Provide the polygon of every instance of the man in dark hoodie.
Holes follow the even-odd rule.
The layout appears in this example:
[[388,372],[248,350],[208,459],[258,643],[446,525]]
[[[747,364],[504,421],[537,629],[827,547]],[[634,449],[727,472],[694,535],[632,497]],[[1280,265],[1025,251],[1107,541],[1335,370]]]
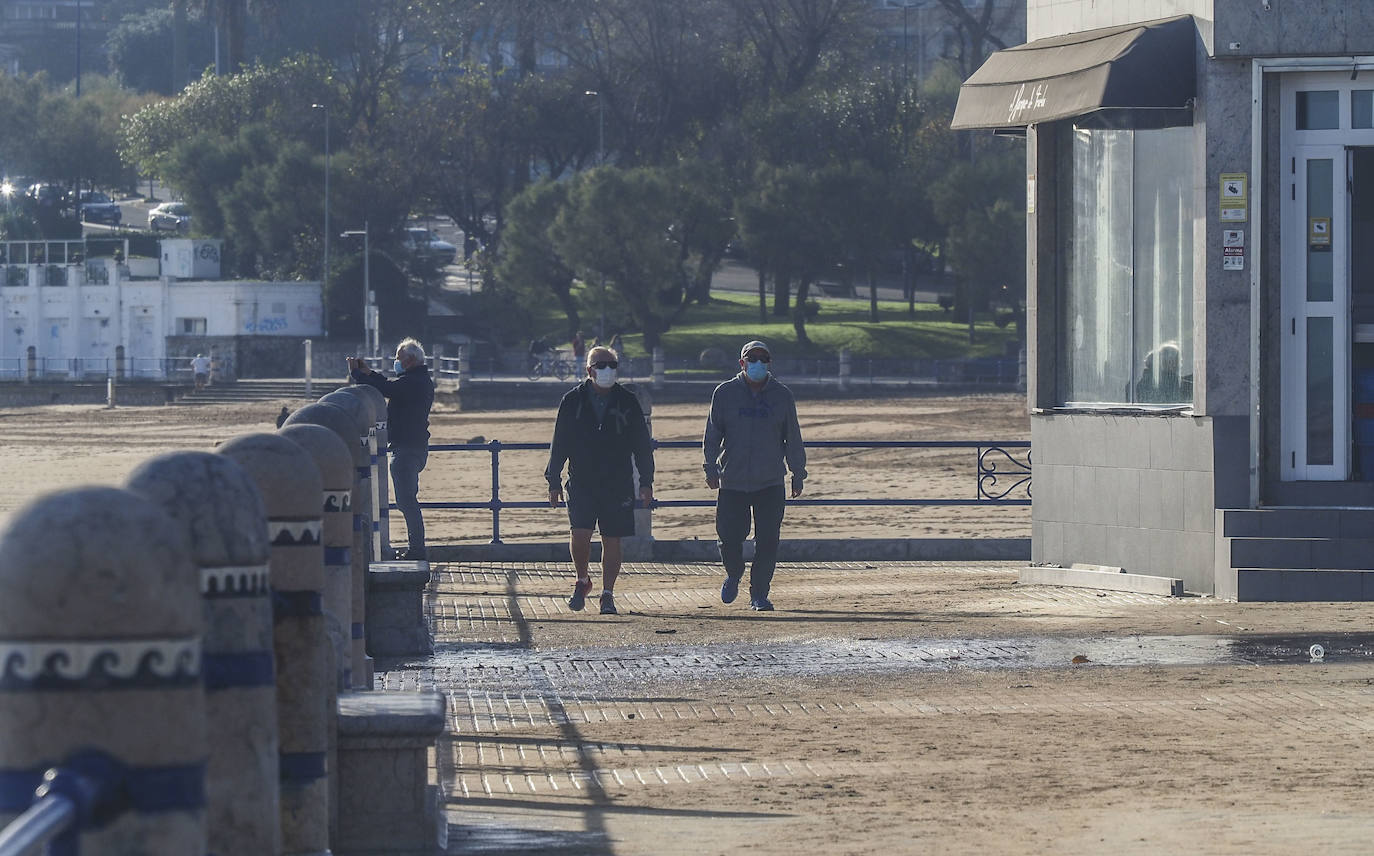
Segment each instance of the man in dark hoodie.
[[643,412],[634,394],[617,383],[618,354],[600,345],[589,350],[586,360],[586,380],[563,396],[559,407],[545,475],[549,485],[549,505],[556,507],[565,500],[561,478],[565,462],[568,466],[567,505],[570,524],[570,551],[577,575],[569,605],[572,610],[581,611],[593,586],[589,571],[592,530],[599,526],[602,545],[602,585],[600,614],[617,614],[613,591],[621,564],[621,537],[634,535],[634,504],[636,496],[631,459],[639,473],[638,496],[647,508],[653,501],[652,487],[654,468],[651,440]]
[[396,376],[390,379],[368,368],[361,358],[348,358],[351,378],[357,383],[373,386],[387,398],[387,417],[391,455],[390,470],[396,506],[405,519],[408,537],[408,548],[396,557],[405,560],[427,560],[424,524],[418,497],[418,475],[426,466],[429,441],[429,416],[433,405],[435,386],[428,369],[422,345],[413,338],[406,338],[398,344],[393,366]]
[[771,352],[766,344],[757,340],[746,343],[740,351],[740,374],[714,390],[703,439],[704,467],[708,487],[718,490],[716,526],[726,579],[721,588],[721,600],[728,605],[735,600],[744,570],[743,542],[754,524],[755,554],[750,576],[751,609],[771,612],[774,608],[768,597],[776,563],[785,503],[785,467],[791,471],[791,497],[800,496],[806,476],[806,457],[797,417],[795,401],[790,390],[770,375]]

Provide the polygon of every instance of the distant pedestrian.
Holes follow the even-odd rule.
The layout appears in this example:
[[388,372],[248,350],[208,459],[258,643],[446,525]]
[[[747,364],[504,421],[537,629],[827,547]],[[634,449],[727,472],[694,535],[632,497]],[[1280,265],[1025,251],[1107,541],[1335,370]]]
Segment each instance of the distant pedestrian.
[[394,361],[395,377],[390,379],[368,368],[362,358],[348,357],[351,379],[377,388],[387,399],[387,419],[390,438],[391,460],[390,469],[395,496],[395,505],[405,518],[409,547],[396,557],[405,560],[427,560],[424,523],[418,499],[418,476],[426,466],[430,436],[429,419],[434,397],[435,385],[427,366],[424,350],[416,340],[407,337],[398,344]]
[[587,356],[586,380],[563,396],[558,411],[545,476],[549,486],[549,502],[554,508],[564,501],[564,488],[561,482],[565,462],[569,473],[566,498],[570,527],[570,551],[577,577],[568,605],[573,611],[581,611],[593,586],[589,570],[591,540],[594,528],[601,529],[603,592],[600,597],[601,614],[617,614],[613,590],[622,562],[621,537],[634,535],[635,485],[632,478],[631,459],[639,472],[638,497],[647,507],[652,503],[654,468],[651,440],[643,412],[634,394],[617,383],[618,355],[605,347],[593,347]]
[[766,344],[757,340],[746,343],[740,351],[740,374],[715,388],[703,438],[704,468],[707,485],[717,491],[716,528],[726,579],[721,588],[722,603],[734,602],[744,570],[743,544],[753,524],[756,551],[750,573],[750,607],[757,611],[773,611],[769,595],[775,568],[785,505],[784,482],[787,470],[791,470],[791,497],[802,495],[806,459],[793,394],[770,374],[771,352]]
[[283,406],[276,419],[276,426],[279,430],[290,416],[290,411],[287,406]]
[[585,356],[586,348],[586,344],[581,331],[577,331],[571,342],[573,354],[580,365]]
[[197,353],[195,357],[190,360],[191,368],[194,376],[195,390],[199,391],[204,390],[208,383],[211,365],[211,361],[201,353]]

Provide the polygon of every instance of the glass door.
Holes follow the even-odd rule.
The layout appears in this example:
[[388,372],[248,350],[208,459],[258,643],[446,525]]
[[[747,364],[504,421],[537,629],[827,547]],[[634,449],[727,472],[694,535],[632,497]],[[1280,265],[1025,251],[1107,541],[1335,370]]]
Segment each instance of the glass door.
[[1297,145],[1286,165],[1283,226],[1282,367],[1283,398],[1281,474],[1284,480],[1346,480],[1350,474],[1351,381],[1350,372],[1350,150],[1340,145]]

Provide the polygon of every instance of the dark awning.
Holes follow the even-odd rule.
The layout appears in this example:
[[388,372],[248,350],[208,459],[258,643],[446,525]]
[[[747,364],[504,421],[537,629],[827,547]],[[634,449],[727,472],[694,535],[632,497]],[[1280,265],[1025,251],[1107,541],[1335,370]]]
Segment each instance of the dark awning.
[[994,53],[961,87],[951,127],[956,129],[1024,127],[1036,123],[1081,117],[1080,124],[1095,127],[1124,128],[1157,128],[1191,124],[1191,102],[1195,95],[1196,28],[1191,15],[1170,18],[1041,39]]

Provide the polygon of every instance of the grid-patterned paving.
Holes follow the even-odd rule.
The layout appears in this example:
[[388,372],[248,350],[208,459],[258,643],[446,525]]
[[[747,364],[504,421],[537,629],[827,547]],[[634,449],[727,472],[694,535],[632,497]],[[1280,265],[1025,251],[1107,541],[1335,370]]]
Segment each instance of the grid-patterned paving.
[[[448,727],[435,761],[454,822],[480,829],[509,853],[553,845],[542,836],[506,839],[494,817],[526,807],[550,824],[549,812],[628,799],[667,808],[679,800],[716,801],[722,789],[750,789],[762,784],[830,788],[837,782],[900,781],[912,774],[911,760],[889,753],[858,755],[843,738],[851,723],[897,735],[989,729],[1014,734],[1065,721],[1090,732],[1095,722],[1134,723],[1144,732],[1177,733],[1247,729],[1293,743],[1310,740],[1317,722],[1325,739],[1364,740],[1374,729],[1374,685],[1362,682],[1291,688],[1279,685],[1224,691],[1198,684],[1130,691],[1078,683],[1046,692],[1018,676],[1083,664],[1134,666],[1176,665],[1249,667],[1257,661],[1253,642],[1219,636],[1121,636],[964,638],[822,635],[769,639],[723,638],[713,643],[611,644],[557,635],[597,626],[571,614],[564,600],[573,571],[568,563],[466,563],[438,567],[427,598],[437,651],[426,659],[382,664],[377,687],[393,690],[438,689],[448,698]],[[988,587],[987,599],[1054,613],[1176,613],[1207,618],[1198,599],[1161,598],[1135,594],[1007,585],[1015,570],[1010,563],[862,563],[783,565],[774,586],[790,602],[843,595],[877,602],[925,586],[925,572],[942,574],[939,584]],[[625,621],[643,633],[648,621],[693,618],[705,607],[719,608],[719,566],[707,564],[633,564],[617,597]],[[1017,677],[953,694],[939,676],[1000,671]],[[1368,647],[1353,643],[1328,646],[1329,660],[1370,658]],[[741,699],[709,688],[733,685],[744,676],[752,690]],[[792,734],[764,750],[745,735]],[[606,828],[592,823],[579,833],[600,841]],[[530,626],[554,618],[541,635]],[[810,740],[833,732],[838,740]],[[1285,649],[1289,662],[1303,652]]]

